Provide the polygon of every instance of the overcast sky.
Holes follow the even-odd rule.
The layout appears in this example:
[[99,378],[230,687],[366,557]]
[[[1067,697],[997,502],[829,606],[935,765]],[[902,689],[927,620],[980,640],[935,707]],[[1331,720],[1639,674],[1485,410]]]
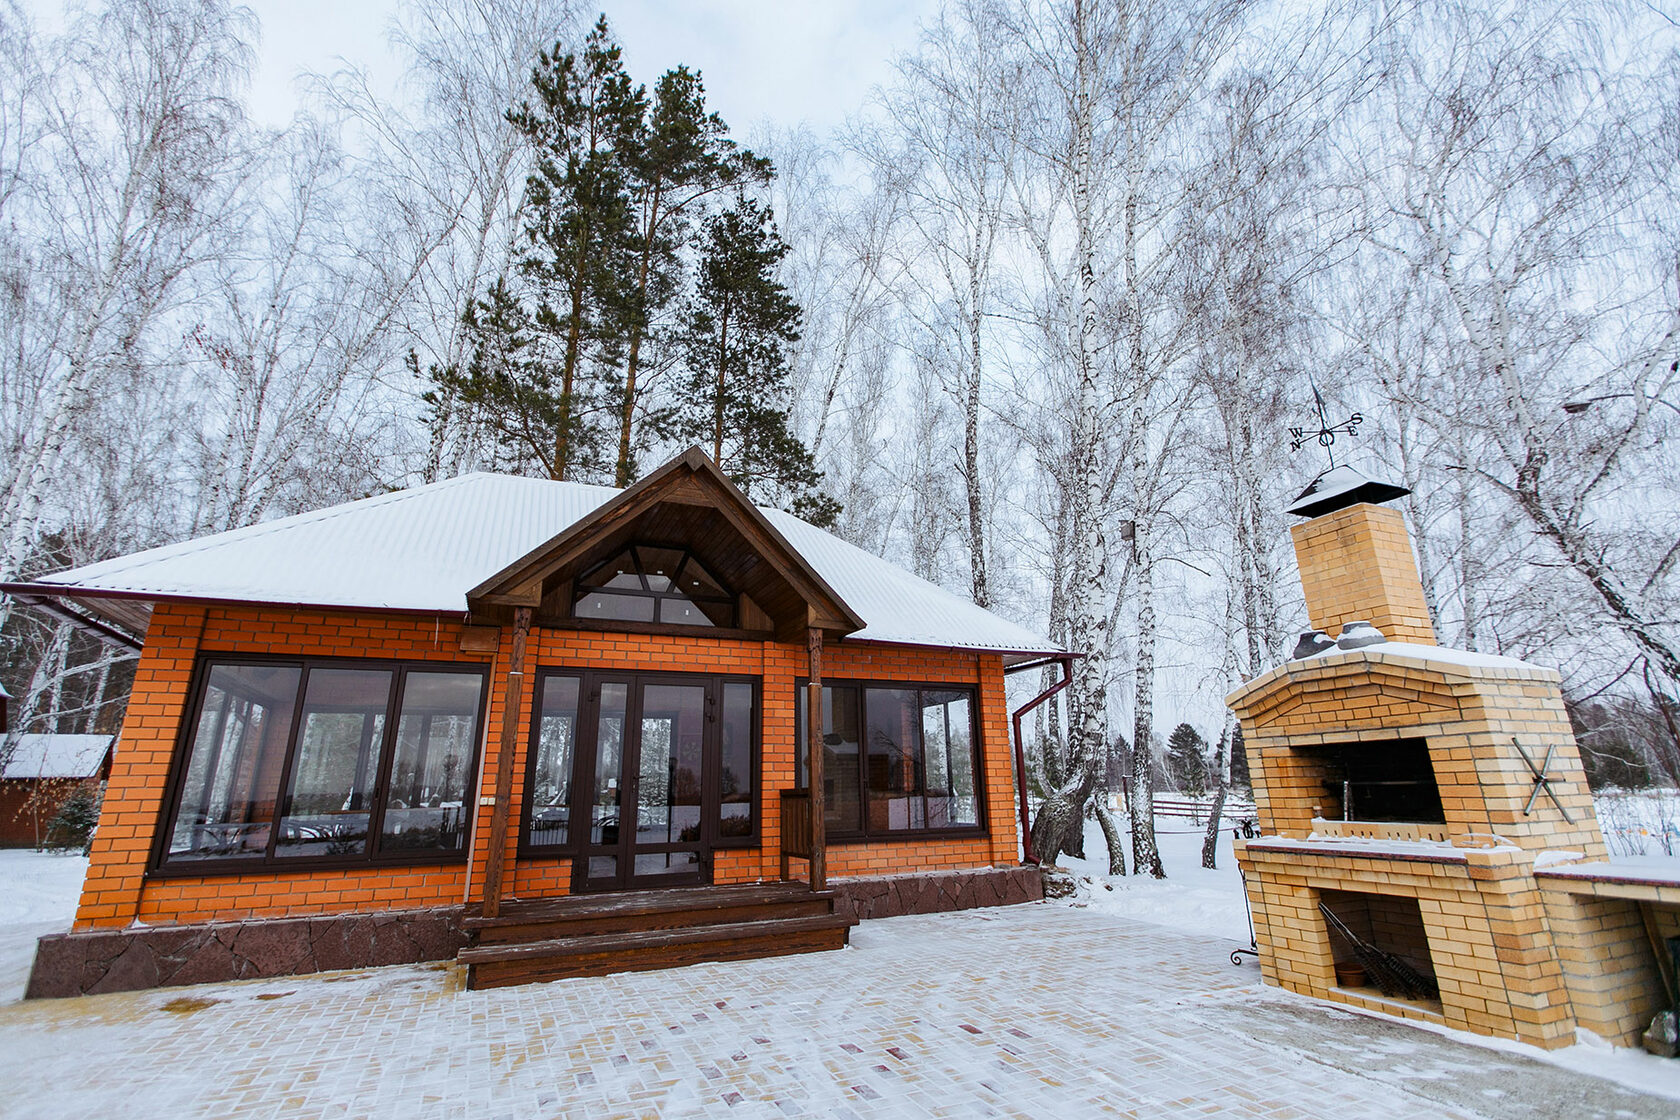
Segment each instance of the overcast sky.
[[[603,7],[625,51],[633,78],[648,84],[666,68],[682,63],[702,71],[711,104],[739,135],[765,119],[783,126],[805,122],[821,132],[837,124],[862,103],[871,87],[887,78],[893,56],[915,45],[918,20],[937,10],[937,0],[622,0]],[[386,31],[398,0],[245,0],[262,22],[263,36],[253,88],[252,113],[262,124],[286,124],[297,104],[295,77],[305,71],[330,73],[348,62],[369,69],[381,89],[396,83],[396,63],[386,46]],[[57,9],[62,0],[33,0],[35,9]]]

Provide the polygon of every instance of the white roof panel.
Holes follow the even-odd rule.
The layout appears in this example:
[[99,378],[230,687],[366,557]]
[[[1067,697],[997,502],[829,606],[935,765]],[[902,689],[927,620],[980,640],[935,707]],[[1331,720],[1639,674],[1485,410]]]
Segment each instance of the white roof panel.
[[[477,473],[121,557],[40,578],[36,583],[137,597],[204,599],[354,608],[465,612],[466,592],[546,542],[620,492],[613,488],[483,473]],[[765,508],[769,520],[867,624],[852,639],[1038,654],[1059,652],[1053,643],[784,512]]]
[[88,778],[97,772],[112,739],[110,735],[72,734],[25,734],[20,736],[14,753],[0,776],[9,779],[58,778]]

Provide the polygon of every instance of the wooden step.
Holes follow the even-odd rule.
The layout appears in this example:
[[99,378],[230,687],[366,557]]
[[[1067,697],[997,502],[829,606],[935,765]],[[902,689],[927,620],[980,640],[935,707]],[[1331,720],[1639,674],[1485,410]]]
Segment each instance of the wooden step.
[[479,945],[552,940],[558,937],[683,928],[712,924],[736,924],[762,919],[822,916],[832,913],[834,891],[815,892],[797,884],[752,884],[717,888],[681,888],[599,895],[585,895],[507,904],[496,917],[470,916],[463,923]]
[[478,989],[581,976],[660,969],[708,961],[749,959],[843,948],[854,919],[831,914],[741,922],[571,936],[520,944],[488,944],[462,949],[457,958],[468,967],[468,988]]

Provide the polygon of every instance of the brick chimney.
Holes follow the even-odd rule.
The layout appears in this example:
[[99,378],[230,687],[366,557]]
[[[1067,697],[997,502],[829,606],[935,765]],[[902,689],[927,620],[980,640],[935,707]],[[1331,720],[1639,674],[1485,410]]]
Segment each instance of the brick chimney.
[[1436,641],[1404,518],[1399,511],[1375,503],[1408,493],[1404,488],[1372,481],[1345,465],[1328,471],[1299,496],[1288,511],[1312,518],[1291,528],[1310,624],[1334,637],[1348,621],[1367,620],[1390,641],[1434,645]]

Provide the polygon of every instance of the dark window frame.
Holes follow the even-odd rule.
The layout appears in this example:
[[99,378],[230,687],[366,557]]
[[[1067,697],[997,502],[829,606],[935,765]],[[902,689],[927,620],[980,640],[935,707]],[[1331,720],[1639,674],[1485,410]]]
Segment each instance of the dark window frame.
[[[598,563],[580,572],[573,583],[569,613],[572,619],[614,629],[628,625],[695,633],[738,632],[740,609],[736,593],[713,575],[710,569],[689,546],[636,540],[627,544]],[[643,549],[680,553],[675,569],[679,573],[691,562],[700,566],[709,580],[719,588],[722,594],[694,596],[678,590],[656,590],[649,585],[650,576],[642,557]],[[653,603],[653,619],[641,620],[579,615],[578,606],[590,594],[601,594],[648,600]],[[636,589],[586,585],[585,581],[626,551],[633,557],[634,572],[643,586]],[[668,622],[662,618],[663,602],[668,600],[698,605],[704,603],[725,607],[728,620],[727,624],[714,622],[708,615],[705,623]],[[677,578],[674,572],[669,578],[674,587]]]
[[[594,726],[585,730],[585,711],[591,707],[602,683],[627,683],[632,701],[643,684],[708,684],[720,706],[725,684],[748,684],[753,690],[751,769],[753,776],[752,827],[748,835],[723,837],[715,819],[703,818],[702,844],[713,850],[754,848],[762,845],[764,792],[763,751],[764,690],[762,677],[750,674],[596,669],[544,664],[535,668],[530,725],[527,735],[517,854],[518,859],[577,859],[584,846],[577,825],[579,774],[593,780],[594,759],[582,770],[578,769],[585,742],[590,752],[596,749]],[[533,845],[529,842],[533,783],[540,732],[540,690],[544,679],[567,676],[579,681],[578,723],[573,746],[572,801],[568,808],[568,839],[562,844]],[[707,757],[702,777],[703,789],[717,792],[717,805],[721,810],[721,742],[713,738],[721,733],[721,712],[707,717],[707,738],[719,748],[715,757]],[[627,708],[627,713],[638,705],[632,703]]]
[[[170,771],[159,813],[146,873],[147,878],[185,878],[418,865],[433,866],[465,863],[470,856],[475,817],[478,769],[487,728],[492,666],[489,662],[339,657],[295,657],[202,651],[196,657],[188,698],[173,748]],[[261,857],[169,860],[171,839],[182,807],[181,802],[191,760],[190,755],[213,669],[222,665],[295,667],[301,670],[286,740],[267,848]],[[381,736],[381,757],[370,799],[367,848],[363,854],[320,856],[275,854],[279,824],[298,755],[310,669],[390,670],[392,679]],[[458,851],[406,849],[380,852],[380,842],[395,755],[401,705],[409,672],[477,674],[482,680],[473,736],[473,750],[463,772],[463,847]]]
[[[858,775],[861,829],[857,830],[828,830],[824,837],[831,844],[892,843],[936,839],[969,839],[990,836],[979,698],[980,686],[973,682],[944,682],[881,678],[823,676],[822,687],[853,687],[857,689],[860,737]],[[973,761],[977,824],[943,828],[869,830],[867,691],[872,688],[917,692],[960,691],[970,696],[970,738]],[[806,721],[796,716],[810,679],[804,675],[795,681],[795,778],[798,783],[801,769],[807,766]],[[925,751],[918,722],[916,767],[919,781],[925,786]],[[795,792],[808,793],[808,777],[804,785],[796,784]]]

